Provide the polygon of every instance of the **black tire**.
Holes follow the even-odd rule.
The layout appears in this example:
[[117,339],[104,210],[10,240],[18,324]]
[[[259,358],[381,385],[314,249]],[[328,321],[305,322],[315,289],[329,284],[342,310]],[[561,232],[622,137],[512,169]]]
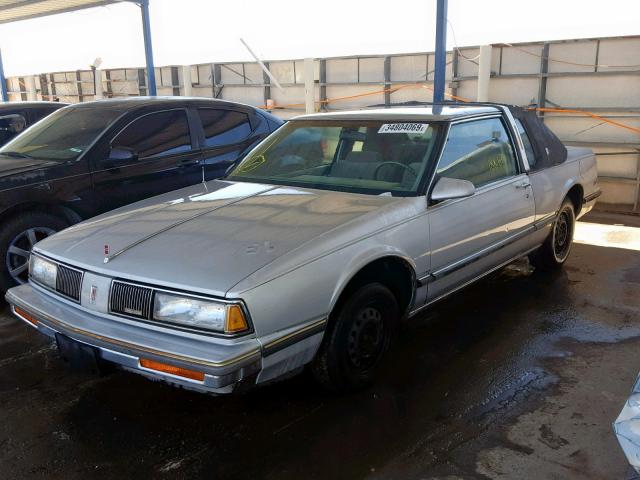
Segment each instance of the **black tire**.
[[569,256],[572,244],[575,227],[575,212],[573,203],[569,199],[565,199],[560,208],[553,223],[551,231],[544,244],[529,256],[530,262],[538,269],[545,271],[550,271],[560,269]]
[[321,347],[311,365],[311,369],[317,381],[324,387],[337,392],[358,391],[370,385],[374,380],[378,367],[388,348],[395,329],[398,323],[399,309],[397,301],[389,289],[379,283],[373,283],[362,286],[353,292],[331,317],[331,324],[324,337]]
[[[27,270],[21,270],[24,265],[28,260],[23,253],[31,250],[34,240],[38,241],[53,233],[68,227],[68,223],[62,219],[51,214],[40,212],[25,212],[16,215],[4,223],[0,230],[0,258],[2,262],[0,269],[0,289],[3,293],[10,288],[27,280]],[[9,273],[11,268],[15,274]],[[19,249],[23,251],[16,255]]]

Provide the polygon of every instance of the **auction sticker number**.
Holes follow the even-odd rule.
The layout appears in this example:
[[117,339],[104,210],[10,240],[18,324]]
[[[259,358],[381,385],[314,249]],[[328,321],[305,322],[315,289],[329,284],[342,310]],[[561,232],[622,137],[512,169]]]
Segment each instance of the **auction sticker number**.
[[393,123],[389,124],[383,124],[378,131],[379,134],[396,133],[421,134],[424,134],[428,128],[428,124],[424,123]]

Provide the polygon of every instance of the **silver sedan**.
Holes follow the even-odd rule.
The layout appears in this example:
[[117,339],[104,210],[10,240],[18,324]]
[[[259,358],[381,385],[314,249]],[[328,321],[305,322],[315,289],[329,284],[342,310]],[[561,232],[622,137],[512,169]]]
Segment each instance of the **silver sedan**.
[[141,202],[78,224],[37,244],[30,261],[30,283],[11,289],[6,296],[16,315],[37,330],[56,339],[62,356],[77,367],[98,369],[105,361],[148,377],[203,392],[226,393],[286,376],[309,366],[320,383],[336,390],[358,389],[370,384],[399,323],[444,297],[521,256],[528,255],[539,268],[559,268],[569,256],[575,220],[592,208],[598,193],[594,154],[586,149],[566,149],[551,137],[550,144],[537,145],[527,122],[536,122],[519,111],[501,105],[378,110],[305,116],[289,122],[256,147],[224,180],[209,182]]

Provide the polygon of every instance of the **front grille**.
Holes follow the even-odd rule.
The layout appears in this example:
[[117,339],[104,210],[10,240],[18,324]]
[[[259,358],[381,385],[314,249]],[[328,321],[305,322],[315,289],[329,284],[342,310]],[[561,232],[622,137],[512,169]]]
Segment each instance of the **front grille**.
[[57,292],[76,301],[80,301],[80,295],[83,275],[82,271],[72,269],[58,263],[57,269],[56,286]]
[[111,312],[123,315],[146,319],[150,319],[151,315],[152,305],[153,290],[150,288],[134,285],[118,281],[113,281],[110,294],[110,308]]

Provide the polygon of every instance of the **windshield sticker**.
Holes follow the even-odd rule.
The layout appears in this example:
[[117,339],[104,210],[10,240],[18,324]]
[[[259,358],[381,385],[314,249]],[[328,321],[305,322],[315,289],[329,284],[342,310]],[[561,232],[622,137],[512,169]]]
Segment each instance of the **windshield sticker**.
[[390,124],[383,124],[378,131],[379,134],[392,133],[424,134],[428,127],[428,123],[394,123]]
[[244,163],[238,168],[238,172],[242,173],[246,173],[251,171],[257,168],[266,162],[266,158],[262,155],[258,155],[258,156],[248,160]]
[[70,148],[69,149],[69,150],[77,153],[81,153],[83,149],[72,147]]

